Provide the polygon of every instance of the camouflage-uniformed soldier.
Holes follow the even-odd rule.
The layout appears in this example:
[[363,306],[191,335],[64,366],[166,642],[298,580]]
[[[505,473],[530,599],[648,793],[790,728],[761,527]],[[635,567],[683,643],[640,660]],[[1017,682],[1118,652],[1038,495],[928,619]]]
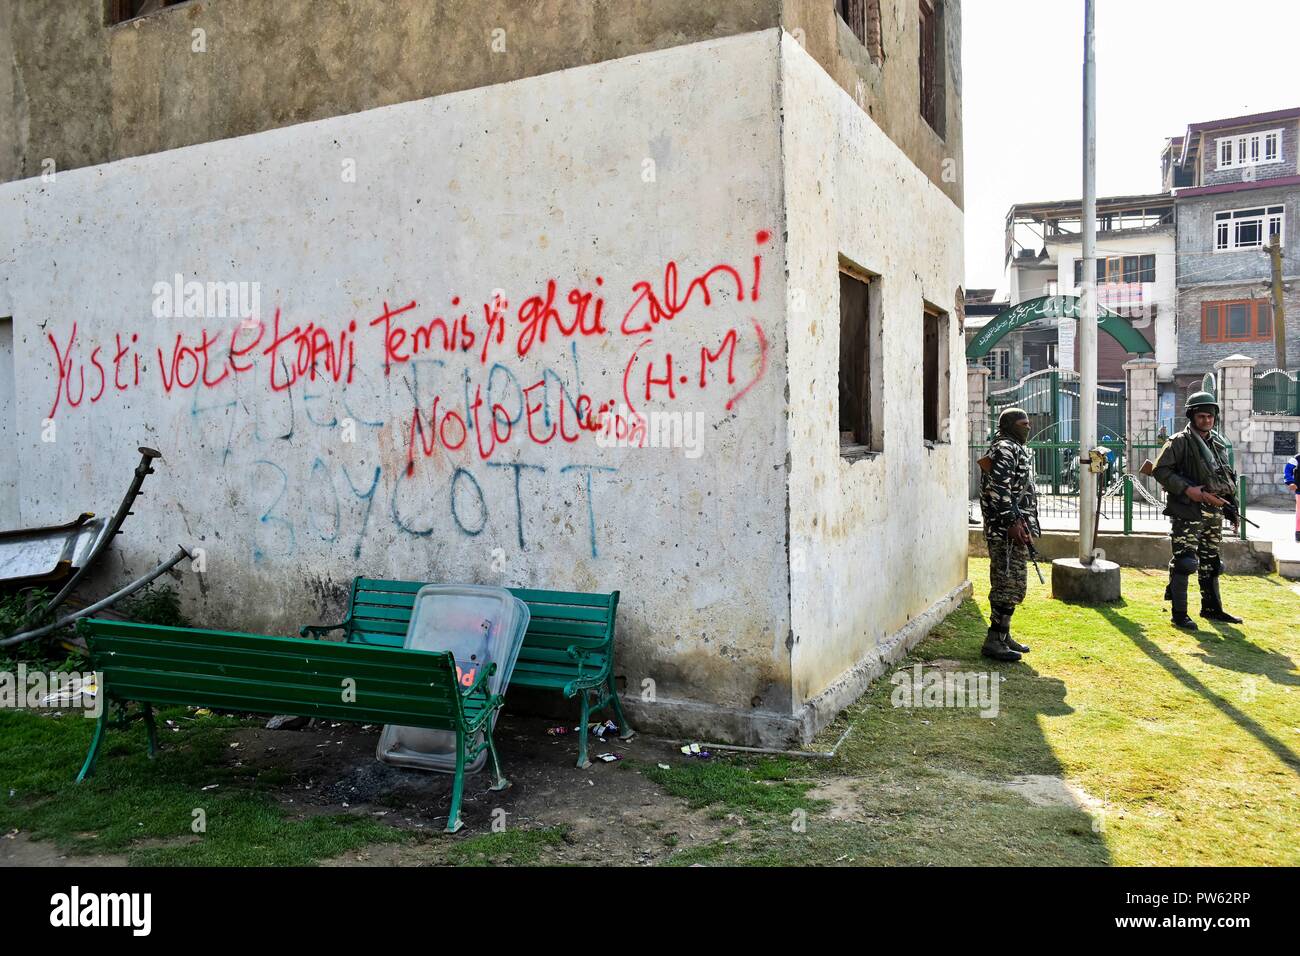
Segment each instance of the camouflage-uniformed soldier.
[[1011,407],[1000,415],[997,437],[982,462],[981,503],[985,537],[990,557],[990,624],[981,654],[998,660],[1015,661],[1031,649],[1010,636],[1010,622],[1016,606],[1023,601],[1026,593],[1028,549],[1034,536],[1040,535],[1031,451],[1027,447],[1030,425],[1026,411]]
[[1227,613],[1222,606],[1218,579],[1223,569],[1220,552],[1224,505],[1230,503],[1235,507],[1237,476],[1228,462],[1228,446],[1213,429],[1220,407],[1209,392],[1196,392],[1188,398],[1185,409],[1189,424],[1165,443],[1155,464],[1153,475],[1168,494],[1164,515],[1171,517],[1171,543],[1170,580],[1164,598],[1172,602],[1172,624],[1194,632],[1198,628],[1187,612],[1189,574],[1197,572],[1202,600],[1200,617],[1214,621],[1241,623],[1241,619]]

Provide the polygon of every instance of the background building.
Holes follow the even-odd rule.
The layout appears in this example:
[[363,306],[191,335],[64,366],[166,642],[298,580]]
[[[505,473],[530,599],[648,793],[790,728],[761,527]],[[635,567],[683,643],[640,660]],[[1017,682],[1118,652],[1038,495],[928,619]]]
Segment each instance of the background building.
[[1202,376],[1221,358],[1238,353],[1258,360],[1260,373],[1276,364],[1272,321],[1270,257],[1265,249],[1274,233],[1282,237],[1288,368],[1294,370],[1300,362],[1300,250],[1287,236],[1300,214],[1300,108],[1193,123],[1182,137],[1171,139],[1161,160],[1166,184],[1176,195],[1178,226],[1178,385],[1181,396],[1196,389]]

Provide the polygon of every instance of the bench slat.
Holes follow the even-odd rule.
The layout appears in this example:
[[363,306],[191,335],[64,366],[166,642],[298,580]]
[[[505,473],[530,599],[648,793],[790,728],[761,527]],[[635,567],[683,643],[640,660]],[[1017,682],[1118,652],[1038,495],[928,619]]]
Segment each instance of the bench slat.
[[90,619],[87,626],[92,636],[116,636],[154,638],[161,645],[173,640],[187,644],[271,651],[279,650],[316,657],[383,664],[399,663],[398,659],[387,655],[400,654],[422,655],[431,662],[443,656],[434,652],[418,650],[375,648],[359,648],[340,642],[324,641],[188,628],[177,628],[128,622]]
[[160,705],[199,706],[220,710],[269,715],[284,714],[367,724],[394,724],[432,729],[455,730],[456,718],[447,715],[417,714],[405,711],[392,711],[374,708],[361,708],[336,701],[331,704],[319,704],[267,697],[254,701],[241,694],[226,694],[180,689],[156,688],[143,685],[135,685],[120,697],[129,700]]
[[409,622],[413,610],[409,607],[384,606],[368,604],[354,607],[353,617],[354,621],[381,622],[390,621],[405,624]]
[[354,602],[354,607],[384,606],[413,608],[416,595],[408,593],[362,592],[357,594]]
[[365,631],[355,631],[348,637],[350,643],[380,647],[403,648],[405,637],[405,632],[399,633],[380,633]]
[[344,679],[352,679],[359,693],[363,688],[368,692],[422,697],[427,699],[450,700],[455,691],[447,686],[445,680],[431,682],[429,675],[407,673],[402,675],[366,673],[355,667],[352,674],[344,675],[308,668],[289,670],[282,663],[269,666],[266,662],[234,663],[230,661],[208,661],[175,657],[163,659],[133,654],[126,651],[115,651],[96,659],[103,669],[126,669],[136,671],[161,671],[198,677],[235,678],[269,686],[281,682],[286,673],[293,673],[295,684],[317,688],[341,695],[345,686]]
[[603,625],[608,621],[609,613],[608,608],[600,607],[584,607],[526,602],[536,618],[549,620],[566,621],[581,621],[596,622]]
[[530,622],[527,633],[531,635],[544,636],[565,636],[577,638],[604,639],[607,631],[605,623],[583,622],[567,622],[543,619]]
[[102,669],[110,695],[129,700],[150,700],[150,695],[162,693],[211,697],[218,696],[229,701],[232,709],[271,713],[295,713],[295,707],[333,708],[341,712],[354,714],[346,720],[374,723],[373,714],[400,715],[402,720],[429,720],[454,721],[457,714],[457,702],[449,698],[420,697],[408,694],[386,694],[369,691],[365,682],[358,682],[355,703],[345,702],[339,688],[315,687],[283,679],[275,682],[121,667],[110,665]]
[[289,652],[280,647],[258,648],[215,646],[211,643],[124,636],[95,636],[95,651],[97,655],[120,654],[163,662],[199,662],[296,670],[308,668],[341,678],[365,676],[376,679],[429,683],[439,673],[437,660],[409,659],[396,654],[381,662],[360,659],[350,660],[331,652],[319,654],[314,642],[306,642]]
[[414,594],[424,586],[424,582],[418,582],[384,579],[359,578],[356,582],[356,592],[370,591],[404,593]]
[[588,607],[608,608],[612,602],[612,594],[569,592],[523,588],[508,588],[512,594],[527,603],[569,605]]

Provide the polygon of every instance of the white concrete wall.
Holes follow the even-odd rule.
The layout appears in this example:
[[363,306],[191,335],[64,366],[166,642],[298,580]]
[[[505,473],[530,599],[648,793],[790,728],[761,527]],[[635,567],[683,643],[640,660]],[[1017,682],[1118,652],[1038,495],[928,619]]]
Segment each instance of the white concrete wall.
[[[622,592],[618,669],[633,698],[653,679],[658,707],[721,706],[737,716],[737,728],[700,718],[720,734],[743,738],[750,715],[791,713],[787,558],[784,285],[776,30],[668,50],[268,132],[0,186],[0,296],[14,315],[18,433],[4,470],[18,480],[20,525],[66,521],[82,510],[112,511],[143,443],[165,454],[117,545],[113,577],[138,573],[183,541],[206,550],[206,573],[184,575],[186,608],[198,624],[284,633],[335,614],[353,574]],[[950,309],[960,255],[960,215],[844,97],[805,57],[790,72],[816,101],[798,135],[835,138],[836,124],[856,123],[846,143],[861,151],[853,185],[871,190],[870,202],[842,182],[837,201],[864,218],[809,237],[799,279],[833,289],[835,238],[891,277],[899,305],[890,358],[904,393],[891,399],[890,451],[884,462],[861,466],[827,512],[853,496],[852,547],[880,541],[863,524],[886,507],[864,497],[913,468],[952,469],[965,439],[932,454],[921,450],[909,363],[922,289],[910,271],[926,261],[924,295]],[[960,548],[936,572],[927,554],[965,534],[955,508],[940,502],[924,521],[880,556],[916,582],[879,619],[881,586],[863,593],[860,560],[836,549],[841,568],[819,583],[844,595],[819,602],[819,615],[845,608],[824,659],[801,679],[801,695],[864,649],[848,635],[890,627],[960,573]],[[574,404],[628,401],[639,410],[702,416],[699,458],[680,448],[607,448],[576,428]],[[154,283],[186,280],[258,282],[262,325],[225,317],[154,318]],[[464,314],[476,340],[468,353],[435,348],[385,369],[385,339],[373,318],[414,300],[416,307],[392,320],[404,328]],[[552,280],[560,322],[572,323],[571,289],[603,300],[603,332],[566,336],[556,326],[520,355],[521,314]],[[269,354],[277,309],[281,332],[314,323],[337,344],[347,332],[343,380],[331,377],[322,351],[289,388],[280,388],[299,355],[296,340]],[[413,413],[469,416],[477,389],[486,402],[463,447],[408,455]],[[830,409],[797,430],[801,489],[813,464],[835,466]],[[515,421],[509,438],[485,455],[476,449],[496,403]],[[800,330],[801,383],[813,368],[812,342],[835,355],[833,322],[815,339]],[[496,289],[506,301],[503,340],[481,353]],[[685,308],[652,324],[645,290]],[[917,214],[932,225],[924,234],[878,223]],[[714,271],[709,305],[691,280],[726,264],[741,278]],[[920,199],[892,199],[899,175]],[[701,353],[736,346],[702,371]],[[680,270],[676,293],[664,290],[669,262]],[[800,190],[804,218],[830,210],[811,203]],[[55,441],[42,441],[42,420],[53,418]],[[575,440],[545,438],[560,424]],[[461,438],[453,417],[444,437]]]
[[[786,169],[789,286],[806,294],[807,309],[789,315],[790,517],[793,703],[796,708],[901,651],[901,644],[921,636],[910,624],[938,608],[946,608],[966,582],[967,386],[954,296],[962,282],[962,212],[919,172],[855,102],[826,76],[792,37],[782,41],[783,152]],[[882,311],[884,395],[883,452],[853,464],[840,457],[838,437],[838,257],[842,255],[880,278],[870,284]],[[926,301],[948,312],[947,440],[929,449],[922,439],[922,314]]]

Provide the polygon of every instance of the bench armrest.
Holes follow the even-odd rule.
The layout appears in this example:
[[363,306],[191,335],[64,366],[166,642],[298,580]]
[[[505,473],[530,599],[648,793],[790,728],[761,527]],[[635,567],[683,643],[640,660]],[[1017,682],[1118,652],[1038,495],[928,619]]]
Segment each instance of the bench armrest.
[[487,680],[496,670],[496,662],[491,662],[481,670],[477,678],[470,687],[463,689],[461,693],[462,699],[467,699],[476,694],[482,693],[484,703],[484,707],[476,719],[467,723],[467,729],[475,731],[497,709],[502,706],[504,699],[502,695],[490,693],[487,689]]
[[304,638],[311,638],[316,639],[331,631],[341,629],[346,629],[351,623],[351,617],[341,623],[330,625],[311,625],[300,627],[300,636]]
[[592,652],[591,649],[571,645],[567,648],[566,652],[570,658],[576,661],[578,668],[578,674],[574,679],[566,684],[563,691],[566,697],[573,697],[581,690],[591,687],[599,686],[605,679],[599,667],[584,673],[584,668]]

